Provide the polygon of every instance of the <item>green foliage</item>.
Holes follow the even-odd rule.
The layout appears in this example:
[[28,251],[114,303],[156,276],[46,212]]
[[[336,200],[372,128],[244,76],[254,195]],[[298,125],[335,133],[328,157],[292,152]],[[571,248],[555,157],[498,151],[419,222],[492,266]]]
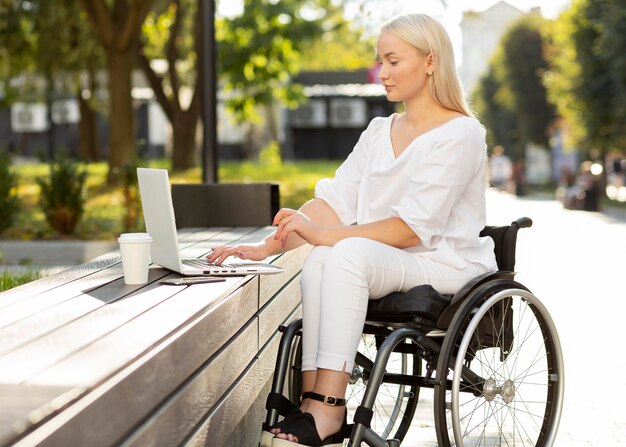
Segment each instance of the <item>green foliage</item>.
[[278,182],[280,186],[280,198],[281,206],[296,209],[306,202],[314,197],[314,188],[317,181],[322,178],[332,177],[340,162],[336,161],[303,161],[299,162],[284,162],[280,165],[269,166],[251,162],[220,163],[219,176],[221,182],[258,182],[269,181]]
[[[148,15],[142,27],[138,61],[145,74],[158,102],[172,126],[173,149],[172,154],[172,166],[174,170],[185,169],[193,166],[196,152],[195,136],[200,110],[200,78],[198,74],[200,15],[200,3],[195,0],[159,0],[154,2],[153,9]],[[189,91],[192,100],[183,99]]]
[[[0,52],[0,78],[7,79],[14,76],[21,76],[21,83],[6,83],[6,95],[9,102],[13,100],[43,100],[45,95],[62,96],[73,93],[78,89],[78,78],[71,74],[92,66],[101,64],[102,50],[96,44],[93,35],[75,0],[56,0],[52,2],[44,0],[16,0],[11,2],[0,2],[0,39],[3,43]],[[41,82],[42,75],[48,78],[49,84]]]
[[51,164],[49,179],[40,178],[36,180],[40,188],[40,204],[49,225],[62,235],[72,234],[83,214],[85,199],[84,189],[86,178],[86,171],[79,169],[78,165],[66,158],[62,157]]
[[545,80],[560,115],[564,118],[567,127],[570,144],[582,148],[595,148],[604,154],[614,148],[621,149],[626,143],[626,129],[624,124],[626,117],[626,95],[624,88],[626,78],[626,5],[623,1],[609,0],[574,0],[571,6],[559,17],[548,31],[550,70]]
[[503,40],[506,77],[509,82],[520,130],[523,141],[536,143],[548,147],[548,138],[546,130],[555,118],[554,106],[548,101],[546,89],[542,79],[548,65],[544,53],[542,36],[540,31],[543,21],[540,17],[530,15],[517,22],[509,31]]
[[196,63],[198,57],[195,50],[196,46],[196,34],[195,29],[198,16],[199,2],[195,0],[181,0],[176,2],[169,0],[158,0],[154,5],[142,27],[142,45],[145,56],[152,60],[166,57],[168,61],[167,71],[162,73],[163,80],[167,88],[177,90],[179,85],[194,86],[196,79]]
[[475,99],[473,103],[474,110],[488,130],[487,135],[487,142],[490,147],[500,145],[508,149],[507,152],[515,159],[520,159],[523,155],[518,128],[516,122],[515,112],[507,98],[506,86],[496,72],[496,64],[492,61],[486,74],[481,79],[476,91],[472,95]]
[[[321,32],[310,44],[303,48],[302,55],[301,70],[315,71],[354,70],[369,68],[374,64],[375,58],[376,36],[366,34],[364,27],[355,20],[347,21],[344,15],[347,0],[341,4],[331,3],[327,5]],[[377,22],[381,19],[380,15],[381,11],[378,8],[376,16]],[[358,2],[352,1],[354,8],[359,8]]]
[[[294,162],[284,161],[280,164],[265,165],[255,162],[236,162],[220,162],[218,176],[221,182],[258,182],[271,181],[280,183],[280,198],[282,206],[296,208],[312,198],[315,184],[321,178],[332,177],[340,162],[336,161],[304,161]],[[124,196],[123,187],[110,186],[105,182],[108,170],[106,162],[84,164],[87,175],[85,183],[86,197],[83,216],[78,224],[72,237],[90,240],[114,240],[120,233],[125,231],[125,220],[127,216],[127,200]],[[23,205],[19,211],[15,225],[6,232],[4,237],[12,239],[51,239],[60,236],[49,228],[44,214],[37,205],[41,202],[37,179],[49,175],[49,164],[21,164],[14,167],[15,172],[20,180],[18,194],[20,201]],[[202,173],[200,168],[196,167],[186,170],[169,172],[172,183],[192,183],[201,181]],[[146,167],[172,169],[168,160],[152,160],[141,164]],[[143,219],[138,217],[136,231],[143,231]]]
[[[300,69],[303,48],[313,40],[321,31],[323,9],[313,2],[304,3],[297,0],[283,0],[279,2],[271,0],[244,0],[243,14],[237,17],[216,21],[216,39],[218,43],[219,69],[225,82],[225,89],[228,95],[228,105],[240,122],[260,122],[261,118],[255,108],[256,105],[267,104],[277,101],[288,106],[294,106],[303,99],[301,88],[289,82],[290,78]],[[306,19],[305,14],[301,12],[308,8],[309,15],[318,14],[320,18]]]
[[268,145],[261,149],[259,156],[259,164],[263,166],[270,166],[272,167],[281,166],[282,162],[280,147],[279,143],[273,139]]
[[16,176],[11,169],[11,160],[9,154],[5,152],[0,152],[0,233],[1,233],[12,226],[20,207],[19,200],[16,194],[17,186],[17,180]]
[[503,145],[514,159],[523,159],[527,143],[534,143],[547,147],[548,143],[547,129],[555,119],[555,108],[548,99],[546,89],[543,84],[543,76],[548,64],[543,52],[544,44],[541,32],[542,18],[528,16],[515,23],[503,37],[496,52],[489,65],[487,73],[481,80],[475,95],[478,98],[475,103],[476,110],[489,130],[488,139],[491,145]]
[[11,273],[6,269],[0,272],[0,292],[4,291],[9,289],[35,280],[40,278],[41,274],[36,271],[28,271]]

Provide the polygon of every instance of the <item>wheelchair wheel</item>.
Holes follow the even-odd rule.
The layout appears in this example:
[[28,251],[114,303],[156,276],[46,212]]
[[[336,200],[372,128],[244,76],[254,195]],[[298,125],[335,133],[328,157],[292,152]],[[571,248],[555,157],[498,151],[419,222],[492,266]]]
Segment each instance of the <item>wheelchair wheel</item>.
[[[413,385],[395,384],[383,380],[377,395],[373,410],[374,414],[371,423],[371,427],[382,439],[393,438],[402,440],[408,431],[419,397],[419,387]],[[353,370],[349,382],[346,394],[348,413],[348,421],[351,421],[357,408],[361,404],[377,352],[375,335],[363,334],[358,349]],[[388,362],[386,372],[390,374],[407,375],[421,375],[422,367],[421,358],[414,354],[393,352]],[[298,337],[297,347],[293,351],[293,363],[289,373],[290,399],[296,402],[302,392],[301,371],[301,338]]]
[[563,363],[559,338],[553,322],[545,307],[533,294],[514,281],[505,281],[520,288],[492,287],[487,294],[470,296],[457,312],[448,329],[438,361],[435,392],[435,421],[439,446],[513,445],[520,446],[550,446],[554,443],[561,415],[564,384]]

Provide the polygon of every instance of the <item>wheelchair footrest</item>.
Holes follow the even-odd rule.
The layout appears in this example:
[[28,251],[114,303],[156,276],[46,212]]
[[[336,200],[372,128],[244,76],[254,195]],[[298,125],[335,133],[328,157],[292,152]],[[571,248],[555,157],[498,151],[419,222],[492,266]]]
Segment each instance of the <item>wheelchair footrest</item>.
[[366,321],[399,323],[412,322],[416,317],[436,321],[440,315],[447,307],[451,301],[452,295],[443,295],[435,290],[431,285],[419,285],[405,292],[396,292],[377,300],[370,300],[368,306]]

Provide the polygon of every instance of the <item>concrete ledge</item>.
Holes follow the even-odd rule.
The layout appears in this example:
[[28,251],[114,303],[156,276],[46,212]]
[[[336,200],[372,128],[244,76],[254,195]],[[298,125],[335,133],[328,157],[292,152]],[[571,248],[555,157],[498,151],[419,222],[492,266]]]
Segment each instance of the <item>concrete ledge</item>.
[[9,265],[15,265],[27,263],[34,265],[73,265],[80,264],[87,261],[118,248],[118,243],[110,241],[86,241],[74,240],[26,241],[0,240],[0,264]]

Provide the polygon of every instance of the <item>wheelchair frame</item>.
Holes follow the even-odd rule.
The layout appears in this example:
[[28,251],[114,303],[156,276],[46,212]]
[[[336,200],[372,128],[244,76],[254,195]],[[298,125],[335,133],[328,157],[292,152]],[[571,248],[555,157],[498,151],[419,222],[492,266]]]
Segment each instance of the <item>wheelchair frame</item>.
[[[493,237],[499,271],[476,277],[454,295],[434,296],[431,286],[420,286],[404,293],[386,297],[369,307],[364,328],[364,338],[373,335],[376,342],[376,356],[374,361],[359,351],[353,375],[367,385],[353,418],[355,424],[348,445],[359,445],[363,442],[372,447],[398,446],[406,434],[416,409],[421,388],[434,388],[434,415],[438,444],[442,446],[465,446],[489,437],[506,445],[512,439],[515,445],[551,446],[555,440],[562,409],[564,382],[562,353],[556,328],[546,308],[526,287],[514,280],[514,272],[517,230],[532,226],[530,218],[521,218],[506,226],[485,228],[480,235]],[[298,369],[302,320],[298,319],[279,329],[283,332],[277,357],[272,392],[281,394],[288,378],[290,399],[298,405],[301,392]],[[376,411],[376,400],[382,383],[399,387],[393,411],[382,434],[370,427]],[[517,362],[527,360],[521,349],[532,342],[538,345],[529,347],[537,352],[529,364],[518,369]],[[501,425],[514,423],[518,410],[525,421],[523,426],[507,428],[512,434],[502,429]],[[390,370],[389,361],[393,354],[402,356],[400,372]],[[414,308],[402,308],[398,315],[398,297],[410,298],[406,302],[423,304]],[[272,425],[278,421],[279,411],[269,406],[266,423]],[[476,423],[475,417],[482,409],[484,419]],[[422,306],[427,299],[434,303],[435,307]],[[534,396],[545,396],[545,401],[535,402]],[[525,392],[533,396],[532,400],[524,401]],[[446,306],[440,306],[442,298],[448,301]],[[527,375],[532,378],[527,382],[523,382]],[[412,362],[412,372],[406,369]],[[427,365],[422,375],[422,363]],[[394,430],[393,437],[386,438]]]

